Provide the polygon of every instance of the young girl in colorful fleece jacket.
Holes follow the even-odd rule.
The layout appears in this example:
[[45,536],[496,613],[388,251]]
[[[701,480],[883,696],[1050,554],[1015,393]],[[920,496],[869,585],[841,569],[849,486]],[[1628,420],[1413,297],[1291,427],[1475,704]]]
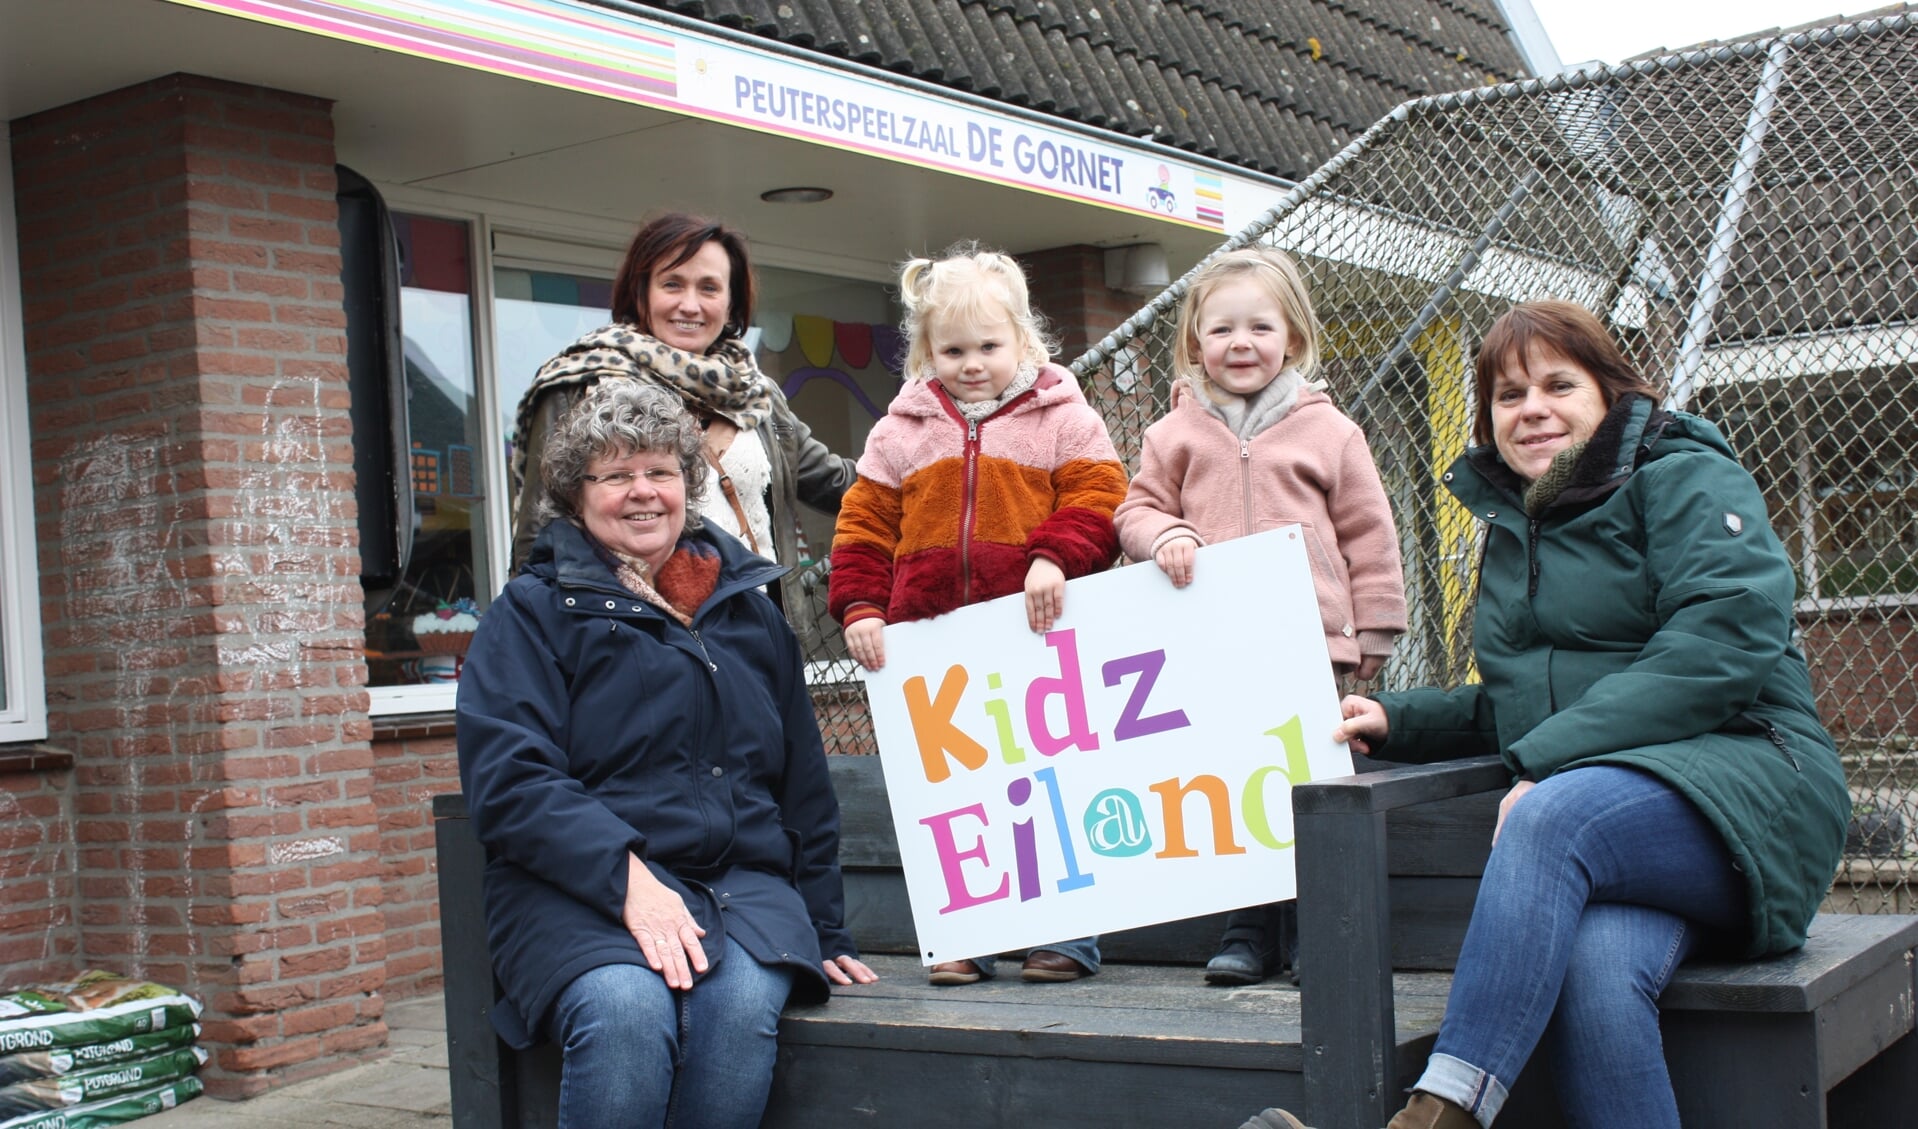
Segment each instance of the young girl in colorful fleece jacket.
[[[1122,547],[1130,559],[1155,561],[1177,588],[1191,583],[1197,547],[1295,523],[1302,529],[1334,674],[1368,680],[1377,674],[1407,622],[1400,554],[1390,506],[1362,431],[1307,379],[1317,362],[1317,326],[1309,294],[1295,263],[1278,249],[1254,248],[1229,253],[1211,262],[1192,279],[1178,321],[1172,408],[1144,434],[1140,469],[1115,517]],[[1290,957],[1297,931],[1291,902],[1235,911],[1205,976],[1215,984],[1255,983]]]
[[[1112,513],[1126,492],[1126,476],[1102,420],[1088,404],[1071,373],[1049,362],[1045,332],[1030,306],[1025,274],[1010,256],[961,244],[936,260],[913,259],[900,272],[908,349],[906,382],[871,433],[858,466],[859,478],[842,500],[832,551],[828,609],[843,625],[849,654],[870,671],[883,667],[885,623],[930,618],[960,607],[1023,591],[1030,630],[1048,632],[1063,611],[1065,580],[1106,569],[1117,555]],[[1032,949],[1021,977],[1038,982],[1073,980],[1100,967],[1096,936]],[[929,974],[934,984],[964,984],[992,975],[993,961],[985,957],[936,963]]]

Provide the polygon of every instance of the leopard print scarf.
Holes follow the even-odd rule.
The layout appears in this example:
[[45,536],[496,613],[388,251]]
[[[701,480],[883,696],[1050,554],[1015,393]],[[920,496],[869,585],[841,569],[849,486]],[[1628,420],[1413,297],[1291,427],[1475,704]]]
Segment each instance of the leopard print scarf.
[[515,482],[522,481],[527,471],[524,440],[540,397],[555,388],[566,387],[584,391],[609,376],[652,383],[678,392],[695,415],[724,417],[743,431],[755,430],[771,412],[772,398],[768,379],[760,372],[750,351],[736,338],[724,338],[704,354],[689,354],[625,324],[612,324],[585,334],[543,365],[519,403],[516,413],[512,470]]

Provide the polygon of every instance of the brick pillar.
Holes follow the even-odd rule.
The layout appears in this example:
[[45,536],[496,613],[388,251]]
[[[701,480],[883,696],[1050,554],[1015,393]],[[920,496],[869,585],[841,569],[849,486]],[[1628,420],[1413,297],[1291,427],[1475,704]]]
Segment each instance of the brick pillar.
[[1019,256],[1027,274],[1034,306],[1046,317],[1061,345],[1054,360],[1069,364],[1143,306],[1148,299],[1106,287],[1103,249],[1087,245],[1068,245]]
[[319,99],[177,74],[22,119],[13,128],[51,745],[73,752],[80,964],[110,967],[180,985],[208,1003],[204,1037],[217,1048],[205,1076],[213,1093],[234,1097],[339,1066],[387,1039],[382,1014],[384,947],[358,569],[330,105]]

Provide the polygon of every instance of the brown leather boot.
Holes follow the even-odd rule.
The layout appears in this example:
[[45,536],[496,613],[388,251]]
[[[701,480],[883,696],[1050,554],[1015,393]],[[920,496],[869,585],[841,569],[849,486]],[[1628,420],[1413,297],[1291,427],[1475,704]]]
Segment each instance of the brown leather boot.
[[1387,1129],[1480,1129],[1478,1121],[1473,1115],[1451,1102],[1423,1092],[1414,1092],[1404,1109],[1394,1116],[1388,1124]]

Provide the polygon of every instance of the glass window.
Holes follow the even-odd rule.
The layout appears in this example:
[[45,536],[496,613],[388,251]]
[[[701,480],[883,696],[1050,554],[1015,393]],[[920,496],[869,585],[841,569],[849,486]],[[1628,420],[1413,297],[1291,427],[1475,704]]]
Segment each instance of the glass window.
[[517,407],[539,368],[573,340],[610,322],[612,280],[550,271],[499,267],[494,270],[494,325],[497,402],[504,447],[503,457],[510,459]]
[[[24,347],[10,164],[0,160],[0,743],[44,739],[47,735],[30,470]],[[5,123],[0,123],[0,151],[4,151],[8,132]]]
[[387,686],[453,682],[478,618],[495,587],[488,573],[487,471],[480,461],[485,448],[476,379],[470,225],[463,221],[395,213],[393,220],[401,251],[401,309],[411,512],[400,519],[411,527],[411,546],[396,584],[367,590],[369,684]]

